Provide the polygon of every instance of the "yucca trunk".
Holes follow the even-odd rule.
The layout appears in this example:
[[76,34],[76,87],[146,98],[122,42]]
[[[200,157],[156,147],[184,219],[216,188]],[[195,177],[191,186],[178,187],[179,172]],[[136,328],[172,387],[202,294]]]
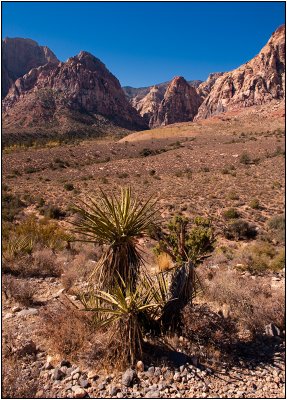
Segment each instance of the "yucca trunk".
[[165,305],[163,309],[161,320],[162,324],[164,330],[176,331],[181,329],[181,313],[183,309],[190,301],[191,303],[195,288],[195,272],[193,263],[190,261],[182,263],[182,266],[178,267],[175,271],[172,276],[170,285],[169,290],[168,301]]

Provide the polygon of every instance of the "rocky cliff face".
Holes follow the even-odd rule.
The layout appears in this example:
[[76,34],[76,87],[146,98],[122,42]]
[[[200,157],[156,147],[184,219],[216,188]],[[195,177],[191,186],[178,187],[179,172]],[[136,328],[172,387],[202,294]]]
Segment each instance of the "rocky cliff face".
[[285,25],[278,28],[272,35],[270,39],[258,55],[248,62],[233,71],[224,74],[216,80],[210,92],[207,96],[199,109],[196,119],[205,118],[218,113],[230,110],[234,110],[255,105],[260,105],[268,102],[274,99],[279,100],[284,98],[285,94]]
[[45,46],[39,46],[38,43],[30,39],[16,38],[5,38],[2,42],[2,98],[5,97],[9,89],[14,81],[28,72],[33,68],[35,68],[44,65],[49,62],[59,62],[57,58],[49,48]]
[[223,75],[225,73],[221,72],[217,72],[219,73],[212,73],[208,76],[207,80],[203,82],[198,86],[197,91],[202,98],[204,100],[208,95],[211,91],[217,79]]
[[66,63],[49,63],[45,65],[31,70],[24,76],[16,80],[3,102],[4,118],[4,126],[12,128],[13,124],[23,131],[28,128],[41,126],[44,128],[48,123],[62,128],[65,115],[72,117],[77,115],[77,120],[90,118],[88,124],[93,124],[93,116],[101,116],[111,121],[116,125],[131,129],[143,129],[148,128],[143,119],[128,102],[118,80],[110,73],[102,62],[92,55],[86,52],[80,52],[77,56],[70,58]]
[[151,128],[161,125],[165,125],[177,122],[189,121],[193,119],[194,113],[201,101],[195,88],[198,87],[201,81],[191,81],[187,82],[183,77],[176,77],[171,82],[167,82],[147,88],[143,88],[130,90],[126,94],[130,99],[131,105],[136,109],[149,125]]
[[156,116],[158,112],[158,110],[162,100],[163,100],[165,91],[161,90],[162,89],[157,86],[153,86],[150,90],[146,95],[146,96],[139,100],[138,101],[136,97],[131,103],[138,111],[140,114],[151,128],[153,125],[154,116]]
[[178,122],[192,121],[197,112],[201,103],[201,99],[195,88],[189,85],[187,81],[182,77],[175,77],[170,83],[160,104],[157,112],[151,117],[150,126],[166,125]]

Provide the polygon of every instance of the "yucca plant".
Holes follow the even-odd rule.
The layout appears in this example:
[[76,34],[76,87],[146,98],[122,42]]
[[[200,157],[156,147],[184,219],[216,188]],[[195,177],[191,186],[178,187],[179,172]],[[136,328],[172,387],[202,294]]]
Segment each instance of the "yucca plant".
[[7,261],[12,261],[15,257],[20,256],[31,253],[33,249],[34,244],[32,239],[30,237],[24,236],[11,236],[8,240],[3,247],[3,258]]
[[149,328],[149,323],[164,305],[156,300],[154,287],[149,285],[147,280],[144,285],[139,284],[137,288],[135,289],[126,284],[120,276],[113,286],[110,292],[100,291],[93,292],[90,296],[82,296],[82,303],[85,307],[85,310],[93,312],[95,317],[94,322],[97,328],[104,328],[111,336],[110,341],[116,336],[120,338],[119,345],[114,348],[114,358],[121,358],[122,362],[134,364],[135,361],[142,358],[144,335]]
[[74,207],[80,217],[78,221],[73,224],[76,226],[75,232],[84,236],[83,241],[98,242],[107,246],[92,275],[96,276],[99,287],[107,289],[112,288],[119,275],[130,287],[135,289],[136,283],[139,273],[139,268],[143,260],[138,244],[138,239],[147,233],[152,222],[154,222],[156,212],[155,205],[156,201],[152,198],[144,202],[139,201],[138,198],[132,199],[131,188],[121,190],[121,196],[107,196],[101,189],[101,195],[99,199],[89,198],[89,202],[82,202],[82,204]]

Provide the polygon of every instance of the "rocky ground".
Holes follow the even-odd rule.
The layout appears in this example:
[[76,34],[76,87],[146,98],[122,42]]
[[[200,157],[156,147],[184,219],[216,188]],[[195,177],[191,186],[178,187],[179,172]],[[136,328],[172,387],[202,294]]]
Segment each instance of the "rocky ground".
[[[138,362],[135,368],[120,372],[112,366],[107,370],[87,366],[83,360],[72,363],[51,352],[42,337],[38,335],[40,328],[43,307],[62,300],[63,288],[60,281],[55,278],[37,279],[30,279],[38,288],[35,306],[29,308],[22,307],[9,299],[4,299],[3,310],[4,344],[7,332],[13,332],[13,341],[10,342],[11,350],[18,358],[17,365],[22,364],[21,374],[27,377],[28,382],[33,383],[37,382],[36,397],[41,398],[165,398],[285,398],[285,380],[285,343],[282,337],[271,331],[257,340],[237,343],[231,361],[221,361],[215,365],[205,362],[200,362],[200,358],[195,355],[191,357],[184,356],[183,338],[179,338],[178,347],[172,356],[164,357],[160,360],[144,365],[142,361]],[[282,285],[284,277],[273,277],[270,281],[276,280],[276,285]],[[74,296],[68,296],[73,300]]]

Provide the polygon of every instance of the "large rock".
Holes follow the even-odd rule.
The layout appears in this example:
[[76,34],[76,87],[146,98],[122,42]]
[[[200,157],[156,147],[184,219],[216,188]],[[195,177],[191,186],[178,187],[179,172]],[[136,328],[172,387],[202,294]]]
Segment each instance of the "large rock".
[[215,114],[231,110],[236,110],[255,105],[261,105],[269,102],[274,99],[279,100],[285,98],[285,24],[276,30],[272,35],[270,39],[257,56],[247,63],[232,71],[224,74],[216,79],[211,90],[198,110],[198,114],[195,119],[199,119],[206,118]]
[[2,42],[2,98],[5,97],[13,82],[18,78],[24,75],[32,69],[46,64],[49,62],[59,62],[54,53],[46,46],[39,46],[38,43],[30,39],[16,38],[5,38]]

